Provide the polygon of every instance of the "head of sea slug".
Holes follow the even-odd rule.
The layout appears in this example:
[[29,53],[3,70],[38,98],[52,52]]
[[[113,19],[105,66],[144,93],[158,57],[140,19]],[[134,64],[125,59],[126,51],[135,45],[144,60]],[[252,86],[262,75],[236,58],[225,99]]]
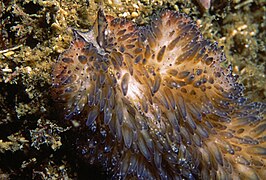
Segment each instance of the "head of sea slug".
[[204,39],[195,23],[186,15],[168,10],[164,10],[151,19],[151,23],[143,27],[139,27],[132,22],[124,19],[106,16],[100,11],[92,29],[87,32],[74,31],[74,37],[69,49],[62,53],[53,68],[53,88],[52,92],[54,99],[64,105],[64,114],[66,120],[78,122],[77,133],[81,136],[77,141],[77,149],[82,152],[82,156],[89,164],[100,164],[110,174],[117,178],[126,178],[135,177],[148,179],[183,178],[222,179],[247,177],[255,179],[265,177],[265,139],[265,104],[259,103],[246,103],[242,95],[243,86],[236,82],[236,78],[232,73],[231,66],[224,68],[221,64],[225,61],[225,57],[221,49],[216,44]]

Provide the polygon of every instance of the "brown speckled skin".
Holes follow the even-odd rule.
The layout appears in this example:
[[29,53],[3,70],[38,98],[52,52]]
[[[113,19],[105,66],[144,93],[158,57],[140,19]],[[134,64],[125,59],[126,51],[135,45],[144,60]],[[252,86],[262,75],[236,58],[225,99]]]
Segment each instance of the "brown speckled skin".
[[225,57],[221,49],[203,38],[197,26],[185,15],[165,10],[151,20],[151,24],[144,27],[138,27],[133,23],[122,19],[105,16],[100,10],[93,29],[86,33],[74,31],[74,39],[69,49],[61,55],[54,67],[53,74],[53,98],[64,105],[64,113],[67,120],[78,122],[80,126],[75,128],[80,135],[75,145],[87,163],[102,165],[114,179],[124,178],[153,179],[240,179],[244,178],[259,179],[266,177],[265,162],[266,149],[265,144],[265,114],[266,104],[247,102],[242,95],[243,87],[237,83],[230,66],[225,68],[220,64],[225,61]]

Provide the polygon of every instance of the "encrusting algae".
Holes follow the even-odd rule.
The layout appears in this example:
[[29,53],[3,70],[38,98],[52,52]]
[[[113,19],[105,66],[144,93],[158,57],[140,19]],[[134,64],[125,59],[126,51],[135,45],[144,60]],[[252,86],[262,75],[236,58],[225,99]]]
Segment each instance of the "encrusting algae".
[[64,106],[64,113],[66,121],[70,120],[76,125],[75,130],[81,137],[76,140],[77,148],[85,161],[91,164],[100,165],[115,179],[125,178],[152,179],[241,179],[262,179],[266,177],[265,160],[266,151],[265,142],[266,134],[265,130],[266,104],[248,101],[242,96],[243,86],[237,83],[237,77],[233,75],[231,65],[226,68],[221,65],[226,59],[220,47],[216,44],[204,39],[195,23],[186,15],[168,10],[164,10],[158,15],[153,17],[150,24],[142,27],[124,19],[107,16],[100,10],[97,18],[92,29],[85,33],[74,30],[74,38],[69,49],[61,54],[53,69],[53,87],[52,91],[54,99]]

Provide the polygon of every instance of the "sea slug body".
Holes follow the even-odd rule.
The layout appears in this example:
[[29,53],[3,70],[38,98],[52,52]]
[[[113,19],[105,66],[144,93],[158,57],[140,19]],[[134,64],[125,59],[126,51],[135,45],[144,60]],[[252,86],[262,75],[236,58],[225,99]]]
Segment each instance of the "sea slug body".
[[132,22],[124,19],[107,16],[100,10],[98,16],[92,29],[85,33],[74,30],[74,38],[69,49],[62,53],[53,68],[53,98],[63,105],[66,121],[78,121],[80,126],[76,127],[76,132],[80,134],[80,138],[76,142],[77,148],[87,162],[93,164],[100,164],[113,179],[227,179],[262,179],[266,177],[266,120],[266,104],[262,103],[249,102],[242,96],[243,86],[237,83],[237,79],[232,73],[231,66],[225,68],[221,65],[226,59],[222,49],[215,44],[204,39],[195,23],[186,15],[168,10],[164,10],[152,19],[150,24],[140,28]]

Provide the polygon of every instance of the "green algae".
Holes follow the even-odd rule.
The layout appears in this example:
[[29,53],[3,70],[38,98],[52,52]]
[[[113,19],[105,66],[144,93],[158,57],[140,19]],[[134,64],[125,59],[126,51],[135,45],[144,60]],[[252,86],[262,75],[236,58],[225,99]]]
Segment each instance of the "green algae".
[[[92,1],[81,0],[77,1],[63,0],[29,0],[25,1],[19,0],[8,0],[0,3],[0,108],[0,157],[5,163],[0,163],[0,173],[6,177],[55,178],[75,178],[77,174],[71,158],[74,158],[61,151],[68,151],[68,139],[64,137],[64,133],[68,133],[68,128],[58,126],[58,119],[54,112],[54,104],[50,98],[51,74],[52,67],[61,52],[67,49],[72,38],[71,28],[80,29],[88,29],[93,23],[99,7],[104,9],[105,13],[117,17],[123,17],[132,20],[141,25],[150,21],[150,16],[159,9],[167,8],[188,14],[202,30],[204,36],[212,41],[217,41],[224,49],[228,62],[232,63],[234,72],[240,76],[239,81],[245,85],[245,94],[254,101],[265,101],[266,97],[265,75],[266,51],[265,47],[266,43],[266,3],[262,0],[251,0],[243,1],[235,0],[230,2],[225,0],[214,1],[209,11],[203,11],[197,3],[183,0],[162,0],[152,1],[142,0],[122,1],[118,0]],[[22,159],[18,158],[15,165],[9,162],[11,156],[6,156],[12,151],[15,157],[23,155]],[[47,151],[44,156],[43,151]]]

